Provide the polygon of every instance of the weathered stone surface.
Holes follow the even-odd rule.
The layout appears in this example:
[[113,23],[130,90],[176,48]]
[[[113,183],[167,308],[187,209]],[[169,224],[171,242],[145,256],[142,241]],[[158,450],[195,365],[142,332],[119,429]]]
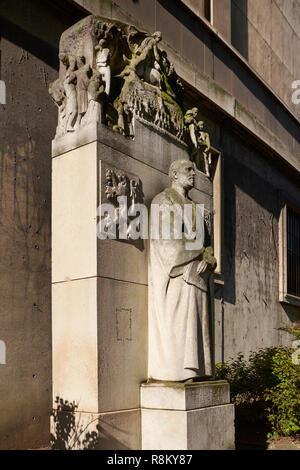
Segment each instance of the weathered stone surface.
[[98,412],[98,366],[97,303],[97,277],[80,280],[56,283],[52,287],[52,317],[53,379],[53,397],[54,405],[57,396],[65,400],[78,402],[80,411]]
[[173,66],[168,59],[166,52],[159,49],[158,44],[161,40],[161,33],[158,31],[150,35],[127,24],[91,15],[73,26],[63,34],[60,43],[60,77],[50,85],[49,91],[58,108],[58,123],[56,136],[60,137],[91,122],[103,122],[122,134],[134,138],[134,118],[138,117],[172,133],[182,140],[184,136],[182,97],[183,88]]
[[189,384],[176,384],[153,383],[141,384],[141,408],[158,409],[179,410],[183,410],[187,411],[199,408],[229,404],[230,402],[229,384],[224,381],[210,381],[206,382],[196,382]]
[[211,20],[213,25],[229,44],[231,40],[231,12],[232,4],[231,0],[213,0],[211,3],[212,12],[211,13]]
[[52,286],[53,312],[52,324],[53,342],[53,401],[58,396],[70,402],[75,401],[78,405],[78,411],[89,412],[105,412],[131,409],[140,407],[139,386],[147,375],[147,287],[142,285],[98,277],[57,283]]
[[77,279],[97,275],[97,245],[96,230],[97,222],[96,218],[97,212],[97,165],[96,142],[61,156],[53,159],[52,182],[53,193],[52,211],[52,282],[64,281],[70,279]]
[[150,449],[167,450],[177,449],[182,450],[233,450],[235,446],[234,425],[234,405],[229,404],[229,387],[226,382],[219,381],[210,383],[174,384],[169,383],[163,384],[145,384],[141,386],[142,426],[142,450]]
[[[58,121],[56,133],[56,141],[53,146],[53,154],[57,155],[64,147],[74,140],[68,135],[77,133],[74,141],[88,143],[94,131],[89,126],[98,122],[133,140],[136,134],[136,122],[141,121],[156,131],[175,138],[182,146],[189,145],[191,158],[195,163],[197,168],[210,177],[210,141],[208,132],[203,130],[203,121],[197,121],[198,107],[188,111],[183,105],[184,95],[183,86],[165,50],[161,50],[158,46],[162,38],[161,32],[157,31],[150,35],[128,24],[91,15],[73,26],[63,34],[60,43],[60,71],[59,78],[49,86],[49,92],[58,109]],[[193,114],[193,122],[188,121],[188,113]]]
[[1,196],[0,219],[1,228],[0,247],[0,339],[6,343],[6,365],[0,364],[0,448],[4,450],[38,448],[49,444],[49,415],[51,407],[51,192],[50,142],[55,131],[57,115],[47,92],[48,83],[57,77],[56,61],[59,38],[63,31],[80,18],[72,13],[59,15],[51,4],[34,0],[30,2],[22,0],[12,3],[8,0],[4,0],[0,2],[1,32],[1,79],[6,83],[6,105],[0,104],[0,138]]
[[[211,301],[212,297],[209,289],[210,279],[216,267],[216,261],[207,231],[204,212],[187,196],[194,185],[195,171],[193,163],[185,159],[179,159],[172,163],[169,170],[170,186],[155,196],[151,203],[151,222],[155,216],[155,210],[158,209],[157,235],[150,237],[149,262],[148,349],[148,377],[152,379],[178,381],[189,379],[193,377],[213,376],[211,335],[212,323]],[[187,208],[191,209],[188,223],[186,214]],[[190,236],[193,232],[193,241],[189,244]],[[173,213],[173,224],[170,217],[171,209]],[[166,230],[169,235],[165,237]]]

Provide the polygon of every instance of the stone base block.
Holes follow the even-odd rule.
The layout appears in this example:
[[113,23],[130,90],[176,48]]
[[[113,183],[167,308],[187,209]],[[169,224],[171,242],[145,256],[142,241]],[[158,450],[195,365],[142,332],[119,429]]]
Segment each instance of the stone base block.
[[141,450],[141,416],[140,409],[126,410],[117,412],[101,413],[78,412],[74,410],[74,406],[70,403],[65,403],[59,411],[56,409],[51,417],[51,443],[54,450]]
[[234,405],[230,404],[229,385],[223,381],[213,381],[187,384],[166,384],[162,383],[146,384],[141,385],[141,401],[142,413],[141,417],[142,433],[142,450],[231,450],[235,448],[234,440],[235,436],[234,429]]

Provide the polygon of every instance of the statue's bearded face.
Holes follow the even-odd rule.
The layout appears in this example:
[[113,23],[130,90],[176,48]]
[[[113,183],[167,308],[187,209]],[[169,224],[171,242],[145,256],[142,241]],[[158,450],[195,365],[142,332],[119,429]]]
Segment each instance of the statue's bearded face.
[[176,181],[178,185],[182,186],[185,190],[188,190],[194,187],[195,177],[195,168],[193,163],[188,161],[187,163],[183,163],[175,172],[176,175],[175,180]]

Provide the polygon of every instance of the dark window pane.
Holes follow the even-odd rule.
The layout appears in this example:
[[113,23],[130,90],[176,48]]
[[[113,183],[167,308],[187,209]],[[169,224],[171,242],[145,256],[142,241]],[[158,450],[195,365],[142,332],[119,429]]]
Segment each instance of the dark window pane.
[[287,287],[288,293],[296,296],[300,296],[300,213],[296,212],[295,210],[288,206],[287,209],[287,269],[288,273],[287,278]]

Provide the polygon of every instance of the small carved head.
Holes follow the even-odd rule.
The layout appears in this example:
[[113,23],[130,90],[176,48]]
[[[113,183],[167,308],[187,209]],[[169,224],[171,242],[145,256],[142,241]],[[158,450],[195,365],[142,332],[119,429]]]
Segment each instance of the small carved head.
[[68,56],[69,67],[71,71],[75,71],[77,63],[76,57],[71,55]]
[[84,56],[78,56],[76,60],[77,64],[78,69],[79,68],[82,67],[86,64],[86,60]]
[[59,59],[62,63],[64,65],[67,67],[69,64],[69,62],[67,54],[63,53],[60,53],[59,55]]
[[154,32],[152,36],[157,42],[161,41],[162,37],[162,33],[159,31],[155,31],[157,32]]

